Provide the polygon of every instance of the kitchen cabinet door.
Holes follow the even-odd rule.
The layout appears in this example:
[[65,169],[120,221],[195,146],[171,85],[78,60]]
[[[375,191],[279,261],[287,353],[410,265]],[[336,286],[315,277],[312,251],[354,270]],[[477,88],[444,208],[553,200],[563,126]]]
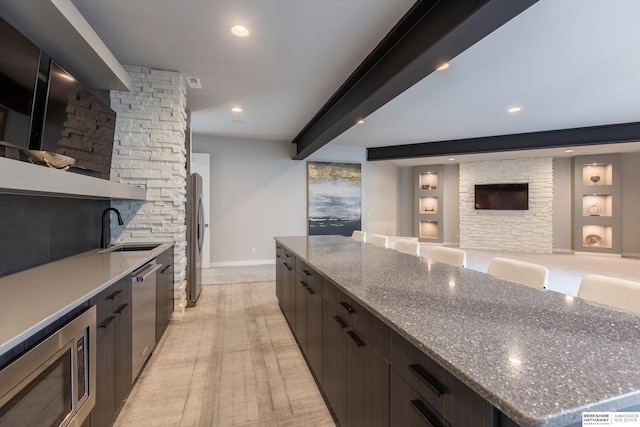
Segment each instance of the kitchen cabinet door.
[[102,315],[97,319],[96,348],[96,402],[91,414],[91,427],[111,426],[129,393],[131,388],[132,378],[131,364],[132,360],[131,297],[131,276],[127,276],[115,283],[92,299],[91,304],[96,306],[97,312]]
[[322,352],[323,356],[322,369],[322,388],[334,414],[341,426],[347,426],[347,358],[346,323],[331,306],[325,301],[323,301],[323,342]]
[[286,318],[292,331],[295,331],[295,288],[296,276],[294,264],[296,259],[289,258],[289,260],[283,263],[285,268],[284,274],[283,291],[284,296],[283,301],[283,310]]
[[306,290],[308,284],[299,274],[295,274],[296,278],[294,285],[295,303],[295,324],[294,333],[303,352],[306,354],[307,350],[307,296],[308,294]]
[[96,333],[96,401],[91,413],[91,427],[106,427],[111,426],[115,416],[116,407],[115,396],[115,347],[116,333],[115,316],[111,315],[104,318],[97,324]]
[[389,364],[374,349],[371,345],[363,340],[355,330],[347,330],[347,337],[347,411],[348,419],[346,424],[350,427],[360,427],[389,426]]
[[310,366],[318,382],[322,383],[323,351],[323,316],[322,283],[318,284],[310,281],[309,284],[305,289],[307,293],[306,306],[306,355]]
[[172,246],[157,257],[157,262],[163,265],[157,274],[156,289],[156,344],[164,333],[171,319],[174,308],[174,251]]
[[120,411],[132,387],[132,318],[131,289],[129,283],[127,301],[121,302],[116,308],[114,312],[116,316],[115,323],[116,336],[115,341],[115,408],[116,415]]

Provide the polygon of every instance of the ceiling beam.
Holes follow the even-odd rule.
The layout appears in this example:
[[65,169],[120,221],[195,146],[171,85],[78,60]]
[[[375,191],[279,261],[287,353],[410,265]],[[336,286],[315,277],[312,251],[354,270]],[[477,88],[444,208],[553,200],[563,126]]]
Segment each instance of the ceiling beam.
[[602,144],[633,142],[640,141],[640,122],[627,123],[535,132],[463,139],[369,148],[367,150],[367,160],[392,160],[412,158],[485,153],[579,146]]
[[415,4],[375,48],[291,142],[297,144],[297,153],[293,158],[301,161],[355,124],[357,120],[364,118],[434,71],[439,66],[455,57],[532,5],[538,0],[418,0]]

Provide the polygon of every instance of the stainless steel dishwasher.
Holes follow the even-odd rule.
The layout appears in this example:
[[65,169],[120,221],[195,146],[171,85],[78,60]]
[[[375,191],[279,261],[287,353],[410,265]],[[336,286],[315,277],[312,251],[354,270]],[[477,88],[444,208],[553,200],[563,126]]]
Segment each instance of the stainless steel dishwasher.
[[155,259],[133,273],[132,282],[132,379],[135,380],[147,359],[153,350],[155,345],[156,309],[156,272],[162,268],[162,264],[158,264]]

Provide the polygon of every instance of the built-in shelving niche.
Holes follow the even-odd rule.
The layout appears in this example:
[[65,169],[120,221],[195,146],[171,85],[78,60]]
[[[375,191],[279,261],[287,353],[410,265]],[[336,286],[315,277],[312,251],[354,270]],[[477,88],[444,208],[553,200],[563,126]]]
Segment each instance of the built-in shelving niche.
[[419,239],[439,240],[439,233],[438,222],[434,221],[420,221],[420,228]]
[[432,215],[436,215],[438,212],[438,197],[430,196],[428,197],[421,197],[419,205],[419,212],[423,214]]
[[579,252],[587,252],[617,254],[621,254],[621,245],[622,225],[620,211],[621,198],[620,173],[620,154],[603,154],[599,155],[576,156],[572,159],[573,175],[573,250]]

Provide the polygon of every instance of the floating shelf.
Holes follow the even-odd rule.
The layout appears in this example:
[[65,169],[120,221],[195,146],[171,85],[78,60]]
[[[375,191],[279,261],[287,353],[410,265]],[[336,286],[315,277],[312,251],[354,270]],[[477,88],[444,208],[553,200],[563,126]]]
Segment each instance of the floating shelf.
[[61,197],[96,199],[113,199],[146,200],[146,189],[139,187],[107,180],[96,178],[19,161],[0,157],[0,193],[11,194],[37,195]]

